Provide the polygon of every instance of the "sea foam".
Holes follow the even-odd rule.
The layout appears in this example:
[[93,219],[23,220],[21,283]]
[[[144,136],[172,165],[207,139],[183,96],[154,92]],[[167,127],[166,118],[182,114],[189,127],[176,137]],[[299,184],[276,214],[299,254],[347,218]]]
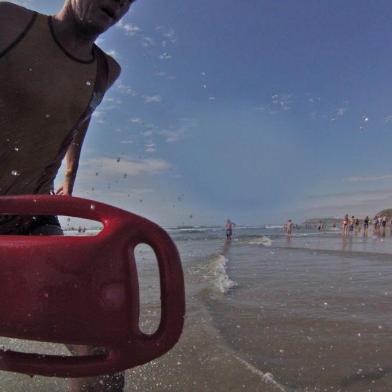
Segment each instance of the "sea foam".
[[224,294],[230,289],[239,285],[230,279],[227,273],[226,267],[228,260],[225,256],[221,255],[217,255],[212,258],[209,264],[209,276],[212,278],[211,281],[214,289],[219,292]]
[[236,355],[233,356],[249,370],[253,373],[259,376],[264,383],[273,385],[277,390],[282,392],[286,392],[286,389],[274,379],[274,377],[271,373],[267,372],[263,372],[245,360],[241,358]]
[[262,237],[254,239],[253,240],[248,242],[249,245],[261,245],[266,247],[270,247],[272,245],[272,241],[269,237],[265,236],[262,236]]

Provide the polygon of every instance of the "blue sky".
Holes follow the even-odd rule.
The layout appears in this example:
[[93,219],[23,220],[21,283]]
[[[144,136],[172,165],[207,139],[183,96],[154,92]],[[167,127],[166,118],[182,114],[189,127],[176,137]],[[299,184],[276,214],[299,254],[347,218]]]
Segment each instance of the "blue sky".
[[[110,203],[150,218],[165,226],[184,225],[221,224],[228,217],[240,224],[257,225],[282,222],[290,218],[300,222],[307,217],[374,214],[380,209],[392,206],[392,74],[391,70],[392,6],[391,1],[337,0],[279,0],[169,0],[138,0],[123,21],[99,39],[99,45],[122,63],[122,75],[97,111],[85,142],[75,195]],[[44,13],[54,13],[62,4],[62,0],[30,0],[19,2]]]

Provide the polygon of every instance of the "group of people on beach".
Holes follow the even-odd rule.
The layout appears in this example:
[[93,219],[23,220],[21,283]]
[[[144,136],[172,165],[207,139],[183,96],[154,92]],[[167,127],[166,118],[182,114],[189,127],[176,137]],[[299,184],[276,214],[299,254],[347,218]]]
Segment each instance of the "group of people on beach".
[[387,227],[389,226],[392,235],[392,219],[388,219],[386,215],[376,215],[372,220],[367,216],[362,220],[354,215],[350,217],[347,213],[342,220],[342,235],[347,236],[354,233],[356,234],[361,233],[363,227],[363,236],[367,236],[368,232],[369,226],[373,226],[373,235],[381,236],[385,236]]

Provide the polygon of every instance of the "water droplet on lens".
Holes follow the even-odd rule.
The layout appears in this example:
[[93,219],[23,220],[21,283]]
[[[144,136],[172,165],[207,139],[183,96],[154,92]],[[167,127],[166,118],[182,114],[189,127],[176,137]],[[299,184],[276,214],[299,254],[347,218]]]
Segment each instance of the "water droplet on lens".
[[89,81],[86,81],[86,85],[89,86],[91,86],[91,81],[87,80]]
[[95,210],[95,208],[96,208],[94,204],[91,204],[90,207],[91,210]]
[[14,170],[12,170],[11,173],[11,175],[15,176],[19,176],[20,174],[18,171]]
[[45,118],[50,118],[52,116],[49,114],[45,114]]

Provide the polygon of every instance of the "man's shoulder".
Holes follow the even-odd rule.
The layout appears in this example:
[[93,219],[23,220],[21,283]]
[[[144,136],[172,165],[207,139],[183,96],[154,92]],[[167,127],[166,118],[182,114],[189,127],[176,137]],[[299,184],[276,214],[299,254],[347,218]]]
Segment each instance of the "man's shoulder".
[[29,21],[33,15],[34,11],[13,3],[5,1],[0,1],[0,20],[5,22],[21,24],[25,21]]
[[0,52],[4,49],[18,37],[27,27],[31,21],[35,11],[30,10],[26,8],[10,2],[6,2],[0,1]]
[[106,91],[110,88],[120,75],[121,73],[121,67],[117,61],[110,55],[102,50],[99,46],[95,46],[101,58],[104,57],[106,65],[107,65],[107,80]]
[[108,68],[108,88],[110,88],[116,80],[117,80],[121,73],[121,67],[119,63],[111,56],[105,53],[105,55],[107,60]]

